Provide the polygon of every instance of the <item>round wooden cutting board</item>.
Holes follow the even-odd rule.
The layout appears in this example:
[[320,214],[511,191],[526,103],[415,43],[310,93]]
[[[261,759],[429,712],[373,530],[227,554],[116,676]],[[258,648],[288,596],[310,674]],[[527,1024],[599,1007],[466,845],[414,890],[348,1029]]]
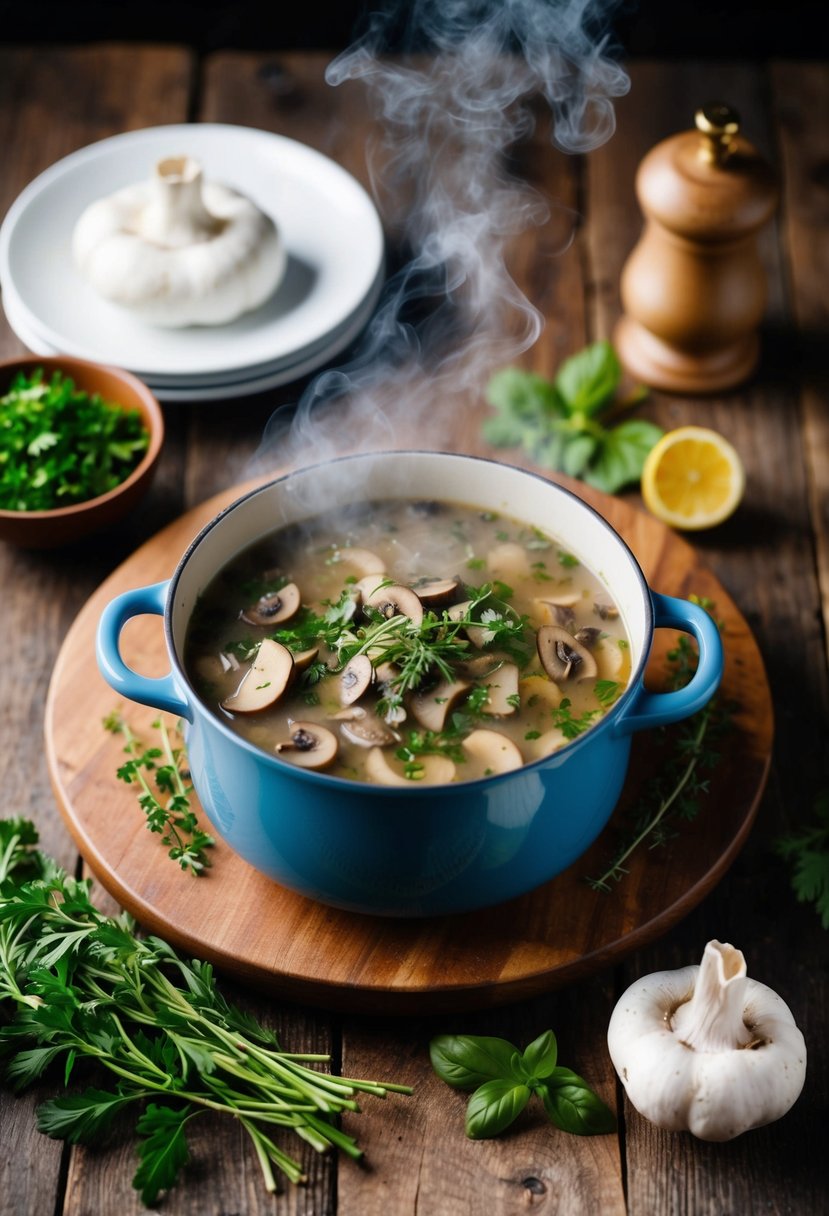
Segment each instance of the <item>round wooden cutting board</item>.
[[[210,872],[197,879],[179,870],[146,826],[133,789],[116,780],[124,740],[103,730],[102,718],[119,707],[137,735],[150,740],[155,712],[135,705],[121,706],[96,669],[93,642],[101,610],[118,592],[169,577],[190,540],[217,511],[240,494],[237,487],[191,511],[154,536],[107,579],[86,604],[66,637],[54,671],[46,709],[45,733],[49,767],[59,806],[82,854],[106,889],[146,927],[192,955],[210,960],[226,972],[297,1001],[338,1009],[385,1013],[425,1013],[477,1008],[522,999],[587,976],[658,937],[690,911],[726,872],[748,834],[768,773],[773,729],[770,692],[756,642],[728,594],[687,543],[657,521],[623,502],[578,485],[576,489],[626,538],[654,589],[679,596],[710,596],[723,623],[726,664],[721,697],[737,706],[724,746],[736,762],[717,765],[695,821],[681,824],[675,839],[657,850],[639,849],[628,862],[629,872],[609,894],[594,891],[584,880],[606,870],[626,807],[634,805],[642,784],[662,763],[654,736],[637,735],[625,794],[608,828],[590,850],[564,874],[520,899],[475,913],[420,920],[397,920],[349,914],[300,897],[261,876],[218,839]],[[168,671],[160,617],[133,619],[123,633],[123,653],[131,666],[150,676]],[[664,669],[664,651],[676,640],[675,632],[660,631],[653,661],[655,672]]]

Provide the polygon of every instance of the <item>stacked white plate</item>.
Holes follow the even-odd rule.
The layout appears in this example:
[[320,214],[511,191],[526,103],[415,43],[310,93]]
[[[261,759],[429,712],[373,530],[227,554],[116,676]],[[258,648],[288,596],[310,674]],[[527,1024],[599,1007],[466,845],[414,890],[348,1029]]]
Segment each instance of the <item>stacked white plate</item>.
[[[218,124],[179,124],[126,133],[83,148],[51,166],[25,189],[12,206],[0,230],[0,285],[7,320],[21,341],[37,355],[66,354],[127,368],[142,378],[162,400],[171,401],[209,400],[252,394],[295,380],[325,365],[355,340],[372,314],[383,282],[384,254],[382,226],[373,203],[361,185],[336,163],[296,141],[255,129]],[[76,221],[88,203],[148,177],[158,159],[189,154],[201,163],[205,179],[221,182],[245,194],[276,221],[289,257],[284,281],[265,305],[225,326],[160,329],[137,321],[127,310],[103,300],[76,270],[71,257],[71,238]]]

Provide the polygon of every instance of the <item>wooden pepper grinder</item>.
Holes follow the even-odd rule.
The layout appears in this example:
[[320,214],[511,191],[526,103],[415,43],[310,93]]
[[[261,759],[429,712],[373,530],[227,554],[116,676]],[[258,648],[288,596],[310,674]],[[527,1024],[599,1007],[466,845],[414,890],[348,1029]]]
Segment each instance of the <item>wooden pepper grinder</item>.
[[760,352],[757,331],[766,304],[766,281],[757,246],[756,233],[770,218],[778,201],[774,172],[739,131],[739,115],[722,103],[709,103],[696,112],[694,128],[659,143],[642,161],[636,179],[637,197],[647,218],[645,228],[621,275],[621,295],[625,314],[615,330],[614,343],[622,361],[636,378],[651,386],[675,392],[704,393],[731,388],[752,374]]

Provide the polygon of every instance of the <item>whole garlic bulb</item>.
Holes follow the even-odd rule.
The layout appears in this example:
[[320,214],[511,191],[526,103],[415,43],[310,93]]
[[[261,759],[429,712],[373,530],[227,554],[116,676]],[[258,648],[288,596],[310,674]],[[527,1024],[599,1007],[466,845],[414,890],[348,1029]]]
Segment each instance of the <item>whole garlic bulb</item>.
[[635,982],[618,1001],[608,1027],[608,1043],[611,1059],[635,1108],[648,1120],[667,1130],[688,1130],[702,1140],[725,1141],[782,1117],[796,1101],[805,1080],[806,1054],[805,1042],[786,1004],[769,987],[747,978],[744,955],[730,945],[711,940],[706,946],[701,966],[651,974]]
[[286,254],[275,224],[250,199],[223,185],[203,182],[200,164],[188,156],[161,159],[149,181],[125,188],[88,206],[74,227],[72,253],[79,270],[103,297],[124,307],[141,320],[162,327],[224,324],[259,306],[273,293],[285,273]]

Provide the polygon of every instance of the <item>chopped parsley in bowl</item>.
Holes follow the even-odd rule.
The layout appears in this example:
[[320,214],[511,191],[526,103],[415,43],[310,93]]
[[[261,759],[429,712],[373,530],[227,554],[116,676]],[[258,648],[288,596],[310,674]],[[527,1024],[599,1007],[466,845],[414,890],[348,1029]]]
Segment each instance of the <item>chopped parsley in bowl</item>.
[[17,359],[0,365],[0,538],[31,547],[49,547],[69,542],[122,518],[149,485],[163,440],[163,419],[159,405],[148,388],[131,373],[82,360],[61,357]]

